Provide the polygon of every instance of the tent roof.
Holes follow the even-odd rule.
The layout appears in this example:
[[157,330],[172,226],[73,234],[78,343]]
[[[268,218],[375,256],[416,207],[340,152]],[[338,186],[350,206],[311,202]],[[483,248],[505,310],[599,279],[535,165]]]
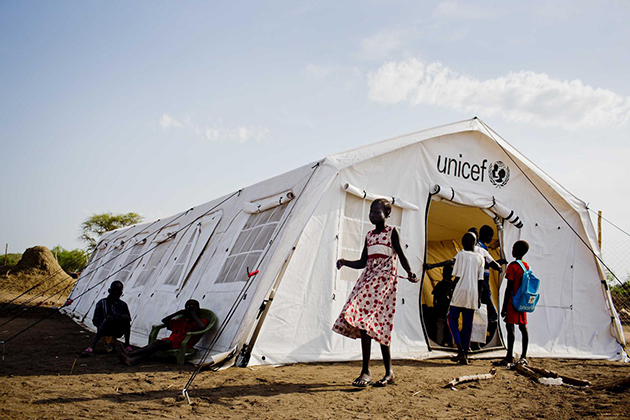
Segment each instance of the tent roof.
[[373,158],[413,144],[443,136],[470,131],[480,133],[494,141],[513,158],[523,171],[530,170],[548,184],[574,208],[580,211],[586,209],[586,203],[575,196],[542,170],[478,118],[474,118],[392,138],[331,155],[327,156],[326,161],[339,170],[352,166]]

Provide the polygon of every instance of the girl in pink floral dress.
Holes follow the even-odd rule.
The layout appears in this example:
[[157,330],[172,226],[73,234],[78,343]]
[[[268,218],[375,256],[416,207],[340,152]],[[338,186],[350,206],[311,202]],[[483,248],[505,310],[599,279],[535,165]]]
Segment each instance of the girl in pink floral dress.
[[396,228],[384,225],[391,212],[391,204],[386,199],[377,199],[371,204],[369,218],[375,229],[368,232],[360,261],[349,261],[340,258],[336,264],[338,270],[344,266],[356,269],[364,269],[333,327],[333,331],[351,338],[361,338],[363,364],[361,374],[351,383],[358,387],[365,387],[373,383],[369,367],[372,338],[380,343],[385,369],[385,376],[373,385],[378,386],[385,386],[394,382],[394,376],[391,363],[390,344],[395,311],[397,284],[397,256],[406,271],[411,282],[418,282],[416,276],[412,271],[400,245],[399,235]]

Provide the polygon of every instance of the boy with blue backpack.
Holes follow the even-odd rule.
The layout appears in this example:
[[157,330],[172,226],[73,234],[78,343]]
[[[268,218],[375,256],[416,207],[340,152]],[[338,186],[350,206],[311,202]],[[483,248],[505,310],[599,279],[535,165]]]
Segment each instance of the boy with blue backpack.
[[[515,330],[514,326],[518,325],[520,331],[522,336],[522,353],[520,358],[517,363],[522,364],[527,364],[527,353],[529,337],[527,327],[527,311],[532,311],[538,299],[538,294],[530,296],[525,298],[525,307],[520,303],[515,304],[519,307],[515,307],[514,297],[520,297],[523,291],[519,291],[525,273],[527,273],[528,280],[531,272],[527,263],[521,260],[529,250],[529,245],[526,241],[520,240],[513,244],[512,256],[516,259],[508,265],[505,277],[508,281],[501,313],[501,315],[506,324],[507,334],[507,352],[506,357],[496,364],[503,366],[514,363],[513,353],[515,338]],[[535,285],[537,293],[538,285]]]

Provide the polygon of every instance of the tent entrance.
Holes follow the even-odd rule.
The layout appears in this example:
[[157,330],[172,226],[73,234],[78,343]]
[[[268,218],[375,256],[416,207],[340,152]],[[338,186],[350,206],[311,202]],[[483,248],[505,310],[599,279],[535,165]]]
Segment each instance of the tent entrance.
[[[489,252],[495,260],[503,256],[500,244],[503,244],[502,230],[498,230],[494,220],[480,208],[458,204],[446,200],[436,201],[429,199],[427,215],[425,258],[426,263],[437,263],[452,259],[462,248],[461,237],[472,227],[479,229],[485,225],[492,227],[494,235],[489,247]],[[421,290],[421,319],[429,350],[455,350],[446,320],[445,292],[448,288],[446,283],[440,283],[443,276],[443,267],[423,271]],[[504,347],[498,323],[488,323],[485,327],[476,316],[471,347],[472,352],[493,350]],[[501,276],[497,271],[490,269],[489,283],[494,310],[499,307],[498,294]],[[491,315],[492,309],[487,305],[487,315]]]

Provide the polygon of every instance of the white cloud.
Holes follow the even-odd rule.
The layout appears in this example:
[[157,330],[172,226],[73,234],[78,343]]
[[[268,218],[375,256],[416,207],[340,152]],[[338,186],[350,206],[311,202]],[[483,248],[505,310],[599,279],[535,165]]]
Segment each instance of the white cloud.
[[212,141],[234,141],[240,143],[244,143],[250,141],[255,141],[259,142],[269,137],[270,131],[267,127],[245,126],[239,126],[235,128],[225,128],[221,119],[218,119],[216,123],[211,127],[205,127],[199,126],[193,123],[190,117],[186,116],[182,121],[163,113],[159,123],[163,130],[174,128],[184,128],[188,130],[196,136]]
[[552,79],[547,74],[528,71],[520,71],[497,78],[482,80],[459,74],[438,62],[425,64],[416,58],[403,61],[386,63],[368,75],[369,96],[372,101],[391,104],[405,101],[413,106],[422,104],[435,105],[481,116],[499,116],[509,121],[534,123],[541,126],[557,126],[565,128],[586,128],[602,126],[622,126],[630,120],[630,97],[623,97],[609,90],[589,86],[578,80],[566,80]]
[[165,130],[171,128],[179,128],[184,127],[182,126],[184,125],[174,118],[166,114],[162,114],[159,123],[163,130]]
[[450,20],[452,19],[459,20],[493,19],[499,16],[496,12],[486,5],[482,4],[474,5],[476,4],[448,0],[440,3],[436,6],[432,13],[433,18],[443,20]]

